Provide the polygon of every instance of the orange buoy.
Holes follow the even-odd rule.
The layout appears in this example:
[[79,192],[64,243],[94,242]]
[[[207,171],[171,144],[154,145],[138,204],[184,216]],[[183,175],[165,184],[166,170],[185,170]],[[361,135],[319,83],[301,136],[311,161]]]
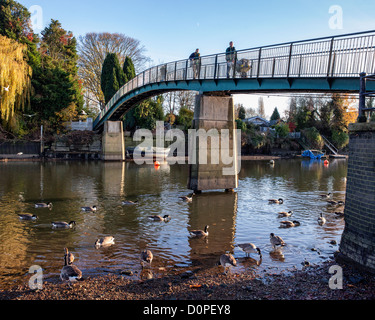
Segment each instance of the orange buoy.
[[156,161],[154,163],[154,167],[156,168],[160,168],[160,162]]
[[328,165],[329,163],[328,159],[327,161],[326,159],[324,162],[325,165]]

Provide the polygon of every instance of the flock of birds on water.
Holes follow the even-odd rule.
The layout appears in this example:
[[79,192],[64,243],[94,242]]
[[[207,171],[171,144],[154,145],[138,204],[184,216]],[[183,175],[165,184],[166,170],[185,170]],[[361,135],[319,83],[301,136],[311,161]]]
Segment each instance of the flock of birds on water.
[[[73,264],[75,258],[73,254],[69,252],[68,248],[64,248],[64,264],[60,274],[60,280],[70,282],[83,280],[81,270]],[[234,245],[245,253],[247,258],[252,254],[258,254],[261,261],[262,255],[260,248],[252,243],[243,243]],[[231,253],[221,255],[219,264],[224,268],[224,274],[227,274],[231,267],[237,266],[237,261]],[[140,262],[143,270],[147,265],[150,269],[154,256],[150,250],[143,250],[140,255]],[[115,238],[112,236],[107,236],[102,238],[98,238],[94,244],[96,248],[113,246]],[[287,244],[281,237],[271,233],[270,236],[270,242],[274,250],[279,250]],[[76,225],[75,221],[66,222],[62,221],[55,221],[51,223],[53,229],[69,229]],[[205,238],[209,236],[209,227],[207,224],[203,230],[190,230],[189,232],[191,237]],[[328,204],[334,206],[341,206],[345,205],[344,201],[327,200],[332,197],[332,193],[319,195],[321,199],[326,199]],[[284,220],[280,222],[280,228],[288,228],[297,227],[301,225],[299,221]],[[147,217],[156,222],[166,222],[170,220],[170,216],[151,215]],[[34,220],[38,219],[38,215],[26,214],[17,214],[21,220]],[[52,209],[52,203],[36,203],[34,208],[45,208]],[[281,198],[279,199],[268,199],[269,204],[282,205],[285,201]],[[189,196],[183,196],[178,198],[188,203],[193,201],[194,192]],[[97,206],[91,207],[81,207],[81,211],[86,212],[97,212]],[[327,222],[322,212],[316,221],[322,226]],[[293,211],[278,213],[279,217],[289,218],[293,215]],[[138,201],[122,201],[122,206],[132,206],[137,205]],[[335,212],[337,217],[344,217],[344,212]]]

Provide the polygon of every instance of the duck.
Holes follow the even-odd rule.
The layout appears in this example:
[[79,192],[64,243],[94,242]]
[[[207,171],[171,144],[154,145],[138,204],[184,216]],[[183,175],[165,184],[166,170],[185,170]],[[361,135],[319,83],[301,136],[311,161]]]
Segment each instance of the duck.
[[101,238],[97,239],[95,243],[95,247],[98,248],[101,246],[109,246],[113,244],[114,244],[114,239],[116,239],[112,236],[108,236]]
[[193,197],[195,194],[196,193],[192,193],[190,197],[188,196],[181,196],[178,198],[186,202],[192,202],[193,198]]
[[280,223],[280,227],[283,228],[287,228],[300,226],[300,222],[298,221],[281,221]]
[[274,233],[271,233],[270,236],[270,242],[274,249],[276,249],[277,246],[281,247],[286,245],[286,244],[282,238],[278,236],[274,235]]
[[324,225],[326,222],[326,218],[323,217],[323,213],[321,213],[319,219],[318,217],[318,222],[320,225]]
[[[60,273],[60,279],[63,281],[67,281],[71,282],[78,281],[82,280],[82,273],[80,269],[76,266],[71,263],[69,263],[69,255],[66,253],[64,256],[64,265]],[[65,248],[67,253],[68,249],[66,248]]]
[[37,203],[33,206],[35,206],[35,208],[50,208],[51,210],[52,206],[52,203],[50,202],[46,203]]
[[139,202],[137,201],[133,201],[135,202],[131,201],[125,200],[127,201],[122,201],[122,204],[123,206],[128,205],[135,205]]
[[51,223],[53,228],[69,229],[76,225],[76,222],[74,221],[72,221],[68,223],[66,222],[53,222]]
[[292,211],[288,211],[290,212],[280,212],[277,214],[281,217],[288,217],[292,216],[294,212]]
[[81,211],[86,212],[93,212],[97,211],[97,206],[93,205],[95,206],[89,207],[81,207]]
[[262,258],[262,254],[260,248],[259,248],[255,245],[251,243],[246,243],[242,244],[237,244],[236,247],[238,247],[244,252],[245,252],[247,257],[249,257],[251,253],[258,253],[260,257],[260,259]]
[[151,215],[153,216],[149,216],[149,220],[150,219],[154,221],[161,221],[159,222],[163,221],[165,222],[169,220],[170,218],[170,216],[168,215],[164,215],[164,217],[163,217],[159,215]]
[[22,220],[34,220],[38,219],[38,216],[36,215],[34,215],[27,213],[23,214],[18,214],[18,215],[21,221]]
[[222,254],[220,258],[220,266],[221,264],[224,268],[224,274],[227,274],[227,267],[229,272],[232,266],[236,267],[237,265],[236,259],[230,254]]
[[270,204],[283,204],[284,202],[285,201],[281,198],[279,199],[272,199],[268,200]]
[[142,268],[143,269],[145,264],[148,264],[150,267],[151,269],[151,264],[153,259],[153,255],[151,251],[149,250],[146,250],[142,251],[140,256]]
[[190,235],[194,237],[207,237],[209,235],[208,230],[209,226],[207,225],[206,225],[204,230],[193,230],[189,231]]
[[320,197],[323,198],[330,198],[332,195],[332,193],[327,193],[329,194],[320,194]]

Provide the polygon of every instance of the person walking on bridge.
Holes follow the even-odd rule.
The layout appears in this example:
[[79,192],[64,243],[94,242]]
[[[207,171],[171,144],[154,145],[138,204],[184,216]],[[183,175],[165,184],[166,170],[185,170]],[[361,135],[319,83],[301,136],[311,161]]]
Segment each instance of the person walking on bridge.
[[230,78],[232,74],[231,73],[232,68],[236,67],[235,66],[236,54],[236,50],[234,46],[232,40],[229,44],[229,46],[226,50],[227,71],[227,78]]
[[200,56],[199,49],[195,49],[197,50],[191,54],[189,58],[190,62],[191,60],[191,65],[193,68],[193,77],[195,80],[198,76],[200,68]]

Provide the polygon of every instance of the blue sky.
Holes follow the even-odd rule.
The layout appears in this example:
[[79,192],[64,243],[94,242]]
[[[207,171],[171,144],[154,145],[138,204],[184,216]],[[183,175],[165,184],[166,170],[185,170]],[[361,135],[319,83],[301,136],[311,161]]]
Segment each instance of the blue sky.
[[[88,32],[116,32],[125,34],[139,40],[146,49],[146,54],[157,64],[186,58],[198,47],[202,55],[224,52],[229,42],[233,40],[237,49],[244,49],[271,44],[356,32],[375,29],[375,1],[371,0],[287,0],[283,1],[277,0],[239,0],[235,1],[225,0],[178,1],[174,0],[147,0],[131,1],[109,0],[105,1],[93,0],[66,0],[62,1],[52,0],[17,0],[28,9],[35,4],[43,10],[42,20],[44,27],[53,19],[59,20],[65,29],[71,31],[77,37]],[[342,9],[342,16],[337,10],[330,14],[329,10],[333,5]],[[342,26],[337,22],[336,17],[342,18]]]

